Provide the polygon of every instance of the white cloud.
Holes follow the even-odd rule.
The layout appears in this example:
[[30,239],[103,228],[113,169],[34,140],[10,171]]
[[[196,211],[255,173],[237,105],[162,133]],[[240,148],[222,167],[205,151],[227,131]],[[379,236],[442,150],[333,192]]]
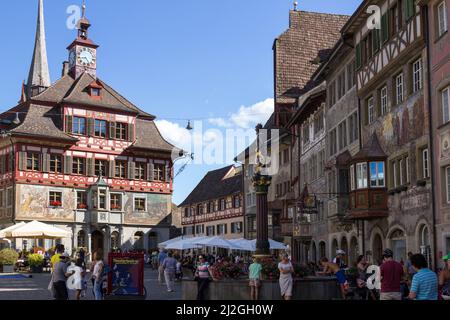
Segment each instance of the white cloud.
[[261,123],[264,125],[274,110],[274,99],[270,98],[247,107],[242,105],[237,112],[232,114],[228,119],[220,118],[212,118],[207,121],[212,124],[221,127],[227,128],[236,127],[246,129],[253,128],[256,124]]

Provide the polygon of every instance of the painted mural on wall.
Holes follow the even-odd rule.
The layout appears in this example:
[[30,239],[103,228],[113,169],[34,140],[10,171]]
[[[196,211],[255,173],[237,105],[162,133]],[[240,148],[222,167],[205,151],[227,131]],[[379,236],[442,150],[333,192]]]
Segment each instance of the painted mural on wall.
[[[404,145],[421,137],[428,132],[428,127],[427,114],[424,107],[423,96],[420,96],[412,101],[408,101],[407,105],[404,105],[387,114],[383,119],[382,117],[377,131],[380,142],[387,154],[396,153],[398,146]],[[371,133],[370,130],[365,130],[365,141],[367,141]]]
[[[71,189],[61,188],[52,188],[44,186],[28,185],[17,185],[17,208],[18,208],[16,218],[55,221],[73,221],[74,217],[75,194]],[[62,208],[54,208],[49,206],[49,191],[55,191],[62,192],[63,205]]]
[[134,198],[131,196],[126,199],[126,204],[125,206],[126,210],[124,219],[126,223],[133,224],[156,225],[166,218],[169,214],[171,210],[171,195],[150,194],[146,194],[147,202],[147,207],[145,212],[141,212],[133,211],[133,204]]

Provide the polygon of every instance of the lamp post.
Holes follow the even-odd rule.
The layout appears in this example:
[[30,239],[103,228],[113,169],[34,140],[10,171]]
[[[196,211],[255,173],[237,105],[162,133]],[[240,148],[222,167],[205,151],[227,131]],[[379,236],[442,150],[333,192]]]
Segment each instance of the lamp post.
[[272,178],[271,176],[262,174],[262,169],[266,167],[261,161],[261,156],[259,138],[259,133],[262,128],[262,124],[258,124],[256,128],[257,143],[256,156],[256,166],[255,173],[252,179],[252,183],[256,192],[256,213],[257,227],[256,256],[266,257],[270,257],[270,245],[268,235],[268,204],[267,197],[268,191]]

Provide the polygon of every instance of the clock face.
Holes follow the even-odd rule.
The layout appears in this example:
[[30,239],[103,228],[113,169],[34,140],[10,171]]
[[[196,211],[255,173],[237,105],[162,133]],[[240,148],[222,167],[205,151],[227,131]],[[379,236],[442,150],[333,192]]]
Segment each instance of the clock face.
[[79,51],[78,56],[78,63],[84,66],[91,66],[95,64],[95,62],[94,51],[88,48],[83,48]]

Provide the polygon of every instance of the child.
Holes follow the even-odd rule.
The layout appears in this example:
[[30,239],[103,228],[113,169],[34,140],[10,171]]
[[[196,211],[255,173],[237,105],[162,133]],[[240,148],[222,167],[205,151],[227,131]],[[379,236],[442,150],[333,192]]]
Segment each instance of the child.
[[337,264],[329,262],[327,258],[323,257],[320,261],[320,265],[324,268],[323,272],[319,272],[318,274],[334,274],[337,278],[337,282],[339,283],[341,291],[342,297],[345,301],[346,297],[346,292],[348,287],[348,283],[345,274],[344,270],[340,268]]
[[249,282],[251,294],[251,300],[258,300],[259,296],[259,289],[261,285],[261,276],[262,266],[259,262],[259,259],[255,257],[254,259],[253,257],[253,262],[249,267]]

